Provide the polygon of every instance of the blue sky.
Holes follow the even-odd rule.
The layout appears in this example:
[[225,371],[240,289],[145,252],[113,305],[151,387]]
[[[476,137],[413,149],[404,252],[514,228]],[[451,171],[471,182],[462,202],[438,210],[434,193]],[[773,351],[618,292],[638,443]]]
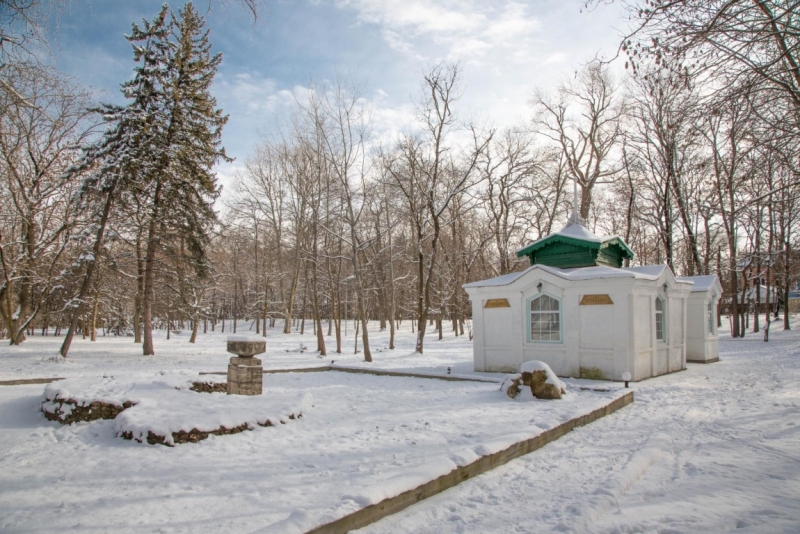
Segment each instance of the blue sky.
[[[224,185],[261,138],[275,133],[279,115],[293,104],[294,94],[311,81],[324,81],[342,75],[355,79],[374,108],[375,130],[385,135],[406,128],[414,118],[413,103],[419,90],[423,70],[441,60],[460,61],[464,68],[463,96],[457,108],[462,118],[473,118],[500,126],[512,126],[530,117],[529,100],[535,88],[550,89],[596,55],[607,57],[615,55],[620,31],[627,28],[620,3],[602,4],[587,14],[583,0],[293,0],[262,2],[261,20],[255,25],[249,13],[234,0],[199,0],[194,5],[206,14],[214,50],[223,53],[223,62],[212,89],[220,106],[231,116],[224,133],[224,146],[236,161],[217,169]],[[133,65],[130,46],[123,36],[130,31],[132,21],[155,17],[163,0],[72,0],[59,13],[54,49],[57,67],[101,92],[101,100],[122,103],[118,84],[130,78]],[[170,2],[176,11],[184,2]]]

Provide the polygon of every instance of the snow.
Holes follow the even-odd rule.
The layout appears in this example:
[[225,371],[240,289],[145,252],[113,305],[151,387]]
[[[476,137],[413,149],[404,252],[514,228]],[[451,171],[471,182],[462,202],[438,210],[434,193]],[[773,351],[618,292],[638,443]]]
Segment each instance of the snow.
[[555,234],[599,243],[609,238],[599,237],[580,224],[576,223],[571,223]]
[[601,243],[614,237],[601,237],[596,235],[580,224],[571,222],[559,231],[549,234],[517,250],[519,252],[544,241],[555,235],[559,235],[571,238],[578,239],[595,243]]
[[[353,329],[343,345],[344,354],[330,354],[322,362],[314,352],[297,353],[296,345],[317,346],[309,324],[305,336],[268,331],[264,368],[311,367],[335,361],[340,366],[445,375],[448,366],[456,376],[494,378],[495,382],[462,382],[330,372],[266,374],[264,392],[292,402],[308,392],[315,404],[297,421],[171,448],[139,444],[116,437],[115,420],[63,425],[45,420],[39,409],[44,385],[0,386],[0,532],[64,531],[165,532],[223,531],[238,532],[303,532],[518,441],[611,400],[626,390],[620,383],[603,383],[611,392],[581,391],[580,386],[601,383],[566,379],[572,393],[559,401],[511,400],[499,390],[500,375],[471,373],[471,343],[446,331],[442,342],[428,335],[425,355],[414,355],[414,337],[403,323],[394,352],[387,349],[387,334],[370,331],[375,363],[366,365],[353,350]],[[636,402],[549,445],[363,529],[364,533],[488,532],[800,532],[800,334],[773,326],[768,344],[758,334],[734,341],[721,331],[720,363],[691,366],[685,371],[631,384]],[[110,382],[185,384],[200,371],[223,371],[227,364],[224,333],[198,336],[197,345],[188,344],[188,336],[156,337],[156,357],[142,357],[131,338],[76,339],[68,363],[51,360],[62,338],[34,336],[19,347],[0,346],[0,380],[62,375],[89,380],[111,397],[124,388]],[[195,399],[222,399],[226,396],[185,391],[175,391]],[[77,394],[80,390],[66,380],[50,389]]]
[[622,240],[619,236],[615,235],[603,236],[598,236],[579,223],[571,222],[559,231],[549,234],[517,250],[519,252],[542,242],[553,236],[562,236],[594,243],[604,243],[616,239]]
[[546,375],[545,383],[558,386],[565,392],[567,389],[566,384],[557,377],[557,376],[547,364],[543,362],[535,360],[531,360],[523,363],[520,368],[520,373],[529,372],[527,373],[532,373],[536,371],[545,371]]
[[510,273],[489,279],[465,284],[461,287],[467,288],[468,287],[483,287],[509,285],[529,271],[540,266],[541,265],[534,265],[529,267],[523,271]]
[[[224,334],[201,336],[200,347],[158,337],[155,356],[140,362],[125,355],[132,344],[127,337],[94,342],[76,340],[73,364],[53,363],[42,357],[58,344],[54,338],[33,337],[20,348],[0,347],[0,358],[25,351],[15,365],[23,360],[33,367],[83,375],[50,384],[0,387],[0,526],[1,532],[92,530],[123,532],[169,531],[302,532],[415,487],[489,453],[500,450],[605,405],[625,392],[616,384],[611,392],[579,392],[559,401],[513,402],[499,390],[499,375],[490,381],[456,381],[338,372],[264,374],[264,408],[274,408],[281,398],[288,406],[312,395],[314,406],[292,423],[206,439],[169,448],[119,439],[120,431],[133,430],[143,437],[149,429],[162,434],[192,425],[235,426],[245,412],[237,404],[261,399],[199,393],[174,388],[195,380],[199,370],[223,370],[227,362]],[[373,357],[389,370],[445,376],[448,367],[469,378],[472,346],[466,337],[428,338],[428,355],[413,355],[414,338],[404,324],[396,351],[385,351],[386,333],[375,334]],[[139,401],[113,419],[64,426],[45,420],[39,409],[44,389],[51,395]],[[270,330],[264,361],[276,369],[290,362],[301,367],[321,364],[315,353],[284,352],[300,343],[314,347],[313,334],[284,336]],[[331,355],[351,368],[378,367],[358,362],[363,355]],[[89,350],[102,343],[102,357]],[[102,366],[108,376],[93,375]],[[255,410],[245,417],[258,417],[263,411]],[[153,372],[160,364],[173,369]],[[352,338],[345,348],[352,352]]]
[[490,279],[471,283],[463,285],[464,288],[473,287],[484,287],[509,285],[530,271],[537,268],[566,280],[575,281],[616,278],[630,278],[648,280],[657,280],[666,267],[665,265],[646,266],[629,268],[616,268],[605,266],[598,266],[575,268],[558,268],[540,264],[535,264],[523,271],[504,275]]
[[72,399],[83,407],[97,401],[120,406],[127,402],[135,404],[116,417],[113,424],[117,436],[129,433],[138,441],[146,441],[149,432],[165,437],[167,444],[174,445],[172,434],[182,431],[188,432],[194,429],[204,432],[214,431],[222,427],[229,429],[245,425],[252,429],[259,425],[264,426],[267,422],[274,426],[289,421],[289,416],[302,415],[313,406],[312,394],[300,392],[293,395],[269,393],[258,396],[231,396],[220,394],[197,393],[189,389],[194,382],[224,382],[226,377],[217,375],[200,375],[183,372],[179,373],[160,373],[152,379],[138,379],[107,377],[101,379],[73,378],[48,384],[45,388],[42,400],[42,409],[52,413],[61,412],[68,416],[72,409],[71,405],[55,402],[59,400]]
[[462,286],[463,288],[470,287],[500,286],[511,284],[533,268],[537,267],[537,265],[533,265],[523,271],[510,273],[486,280],[469,283]]
[[554,443],[358,531],[365,534],[463,532],[475,533],[530,532],[657,533],[800,532],[800,333],[779,331],[779,324],[773,326],[768,344],[757,333],[736,341],[722,331],[720,363],[689,366],[686,371],[632,384],[637,400],[624,409],[567,435]]
[[[658,265],[652,265],[629,267],[623,269],[637,274],[652,280],[658,279],[667,267],[666,264],[660,264]],[[685,281],[687,280],[681,279],[677,279],[680,281]]]
[[267,340],[264,336],[256,335],[230,335],[226,337],[228,342],[263,342]]
[[701,275],[703,276],[682,277],[678,277],[677,280],[685,282],[691,282],[694,284],[691,291],[694,292],[704,292],[712,289],[717,281],[717,277],[714,275]]
[[121,405],[127,401],[135,403],[142,401],[142,389],[143,385],[168,389],[187,389],[191,387],[193,382],[224,382],[226,377],[217,375],[200,375],[196,372],[186,371],[177,371],[173,372],[160,372],[155,374],[152,379],[146,380],[123,377],[105,376],[100,379],[94,378],[74,378],[52,382],[45,387],[42,401],[50,401],[70,399],[77,401],[79,405],[85,406],[94,401],[98,401],[111,404]]
[[172,434],[182,431],[188,432],[194,429],[204,432],[209,432],[222,428],[230,429],[245,425],[251,430],[259,426],[276,426],[289,421],[291,417],[305,414],[313,405],[313,396],[309,393],[297,392],[293,394],[282,392],[268,392],[264,395],[250,396],[198,393],[187,390],[180,390],[140,384],[140,401],[134,406],[125,410],[114,419],[114,429],[118,437],[126,432],[131,434],[136,441],[145,442],[149,433],[165,437],[168,445],[174,444]]

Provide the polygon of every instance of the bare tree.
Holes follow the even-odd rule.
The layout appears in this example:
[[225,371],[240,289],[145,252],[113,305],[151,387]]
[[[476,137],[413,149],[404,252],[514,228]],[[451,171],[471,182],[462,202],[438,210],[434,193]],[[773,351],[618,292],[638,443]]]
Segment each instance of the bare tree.
[[616,85],[606,65],[595,62],[586,66],[578,75],[576,80],[567,81],[558,88],[555,97],[551,97],[540,91],[535,94],[532,102],[534,109],[534,129],[539,134],[555,143],[563,153],[570,173],[575,176],[581,189],[580,215],[584,219],[588,219],[592,200],[592,192],[596,185],[613,181],[619,170],[619,163],[614,157],[617,148],[621,141],[621,130],[620,125],[624,110]]
[[[7,82],[14,87],[13,91],[0,90],[0,157],[2,161],[2,177],[10,202],[3,207],[10,210],[0,221],[0,260],[3,271],[3,281],[0,292],[5,303],[4,315],[12,344],[20,344],[25,338],[24,332],[50,297],[50,290],[59,271],[59,262],[67,249],[76,218],[70,199],[74,183],[63,179],[65,172],[79,157],[78,145],[92,132],[88,109],[89,97],[52,70],[42,68],[21,71]],[[25,94],[25,102],[19,101],[18,94]]]
[[688,276],[700,273],[703,267],[695,229],[694,210],[690,203],[694,195],[693,168],[702,158],[699,154],[697,138],[698,134],[693,125],[699,104],[688,82],[684,77],[655,71],[633,81],[631,100],[628,111],[635,127],[629,144],[643,168],[643,179],[658,207],[652,218],[655,223],[660,226],[659,235],[664,246],[668,265],[675,271],[674,222],[680,221],[688,242],[689,258]]
[[449,145],[449,135],[457,122],[451,106],[458,100],[459,65],[453,64],[440,64],[435,66],[424,76],[423,97],[419,109],[424,134],[421,138],[409,135],[402,140],[395,157],[391,158],[386,168],[393,184],[405,198],[414,237],[414,259],[417,269],[417,334],[416,351],[422,354],[425,334],[430,311],[437,257],[443,227],[451,223],[447,218],[447,208],[455,196],[467,190],[481,179],[477,171],[479,159],[492,135],[481,136],[475,127],[469,127],[472,148],[459,160],[453,153],[453,147]]
[[728,251],[732,320],[732,336],[737,337],[744,334],[744,327],[740,324],[741,312],[741,303],[738,296],[745,297],[740,289],[738,273],[740,269],[738,253],[739,245],[739,209],[745,195],[749,192],[748,184],[752,176],[752,168],[748,165],[750,161],[749,155],[754,146],[752,134],[753,118],[752,109],[746,100],[726,98],[716,102],[712,112],[708,114],[699,130],[705,138],[712,156],[713,185],[715,192],[715,200],[727,239]]
[[359,92],[353,87],[348,87],[342,80],[331,87],[317,87],[312,93],[311,101],[307,109],[319,138],[321,153],[326,158],[331,174],[337,182],[341,205],[342,225],[330,224],[326,229],[349,247],[348,259],[351,265],[356,294],[364,360],[368,362],[372,361],[369,339],[365,273],[362,262],[363,253],[369,245],[369,239],[364,236],[363,228],[369,202],[367,198],[370,163],[365,152],[368,135],[368,117],[362,104]]

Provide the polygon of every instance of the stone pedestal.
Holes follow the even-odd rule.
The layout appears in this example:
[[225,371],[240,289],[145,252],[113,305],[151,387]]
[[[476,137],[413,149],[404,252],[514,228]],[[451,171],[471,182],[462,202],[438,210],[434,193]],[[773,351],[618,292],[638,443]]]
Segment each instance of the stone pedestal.
[[261,359],[250,357],[232,357],[228,367],[227,394],[240,395],[261,395],[262,391],[263,369]]
[[265,341],[261,339],[253,339],[237,336],[230,336],[227,341],[227,351],[238,355],[230,359],[227,380],[227,394],[242,395],[262,395],[263,368],[261,360],[252,356],[265,352]]

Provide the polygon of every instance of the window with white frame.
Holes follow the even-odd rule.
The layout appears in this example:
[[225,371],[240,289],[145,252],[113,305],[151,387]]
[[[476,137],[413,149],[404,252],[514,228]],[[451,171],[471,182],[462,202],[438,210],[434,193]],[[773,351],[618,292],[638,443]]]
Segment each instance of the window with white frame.
[[656,336],[657,340],[662,342],[666,340],[665,336],[666,332],[665,323],[665,302],[663,298],[657,295],[655,306],[656,332]]
[[561,342],[561,317],[560,300],[547,294],[543,294],[529,301],[529,340],[533,342]]

